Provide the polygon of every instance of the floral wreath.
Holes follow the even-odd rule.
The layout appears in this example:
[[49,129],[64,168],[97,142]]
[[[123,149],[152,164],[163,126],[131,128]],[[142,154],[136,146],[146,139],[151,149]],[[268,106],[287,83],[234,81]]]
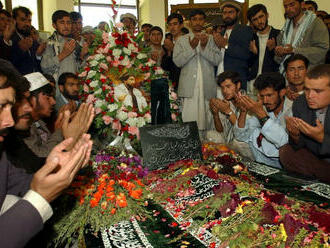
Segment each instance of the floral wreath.
[[[167,77],[166,73],[147,55],[148,48],[141,48],[138,42],[142,40],[143,32],[136,37],[134,37],[126,31],[120,31],[122,24],[120,23],[112,27],[113,32],[111,34],[97,30],[94,31],[96,37],[89,51],[90,56],[86,59],[86,65],[78,76],[80,77],[82,85],[82,92],[81,96],[82,100],[94,105],[96,113],[94,124],[100,135],[121,135],[132,140],[139,139],[139,128],[151,122],[150,105],[150,100],[148,106],[142,109],[134,111],[132,107],[124,105],[115,95],[114,87],[118,84],[118,80],[124,72],[139,79],[140,89],[150,95],[151,80]],[[170,84],[169,91],[171,110],[171,116],[173,121],[181,120],[177,100],[177,96]]]

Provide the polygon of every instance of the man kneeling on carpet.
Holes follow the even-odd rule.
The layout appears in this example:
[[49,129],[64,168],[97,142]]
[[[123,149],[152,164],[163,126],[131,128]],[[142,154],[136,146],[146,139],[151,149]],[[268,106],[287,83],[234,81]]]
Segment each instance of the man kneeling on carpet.
[[289,143],[280,149],[280,160],[286,170],[317,178],[328,183],[330,183],[330,116],[330,64],[323,64],[315,67],[308,72],[305,81],[305,93],[297,98],[292,107],[293,117],[286,118],[286,125],[290,136]]

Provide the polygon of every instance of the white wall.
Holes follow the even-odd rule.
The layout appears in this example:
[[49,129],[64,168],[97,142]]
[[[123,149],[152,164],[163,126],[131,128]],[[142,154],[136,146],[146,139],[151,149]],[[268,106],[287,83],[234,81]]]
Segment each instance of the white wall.
[[139,13],[140,20],[140,24],[146,23],[150,23],[155,26],[160,26],[164,31],[165,33],[165,4],[164,0],[140,0]]
[[57,10],[65,10],[69,12],[73,11],[74,10],[73,5],[73,1],[71,0],[43,0],[43,13],[44,27],[44,31],[53,32],[54,30],[52,26],[52,22],[51,18],[53,13]]

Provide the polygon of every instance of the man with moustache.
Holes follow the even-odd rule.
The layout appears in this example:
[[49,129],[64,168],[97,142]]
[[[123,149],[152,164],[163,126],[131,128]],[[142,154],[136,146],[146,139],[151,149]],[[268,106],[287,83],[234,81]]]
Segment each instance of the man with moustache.
[[6,148],[7,152],[8,160],[16,167],[24,169],[26,173],[31,174],[36,172],[43,166],[45,162],[45,158],[40,158],[25,144],[24,139],[30,135],[30,128],[33,121],[31,113],[32,113],[32,107],[29,101],[28,102],[30,84],[26,78],[20,77],[21,78],[19,85],[20,91],[24,93],[16,96],[16,101],[13,107],[13,116],[15,123],[14,127],[9,128],[9,133],[5,140],[4,144]]
[[197,121],[198,128],[203,138],[205,130],[209,130],[212,123],[208,100],[216,96],[216,86],[214,68],[216,66],[220,63],[222,56],[220,49],[217,48],[212,37],[205,33],[203,31],[206,15],[202,10],[196,9],[191,12],[189,17],[192,31],[191,33],[181,36],[175,43],[173,54],[173,61],[181,70],[179,82],[178,95],[183,98],[182,120],[186,122],[191,121]]
[[[53,26],[56,30],[48,40],[47,48],[44,53],[41,62],[41,67],[44,73],[52,75],[57,81],[60,75],[65,72],[69,72],[76,73],[79,68],[81,60],[81,50],[79,46],[74,39],[70,38],[71,34],[72,25],[69,13],[63,10],[59,10],[54,12],[52,16],[52,20]],[[58,94],[59,92],[58,85],[56,88]]]
[[31,35],[31,31],[32,27],[31,22],[32,14],[30,10],[25,7],[21,7],[13,8],[13,17],[16,23],[16,30],[13,34],[11,38],[12,42],[12,47],[11,51],[10,60],[12,63],[21,74],[26,74],[38,71],[41,71],[40,66],[40,62],[36,57],[41,55],[45,48],[44,45],[39,45],[38,41],[34,41]]
[[79,103],[79,94],[80,84],[77,75],[69,72],[68,72],[61,74],[58,80],[58,84],[60,92],[60,94],[56,96],[56,103],[55,108],[58,112],[62,106],[69,103],[69,102],[73,102],[76,107],[78,107]]
[[172,82],[174,85],[175,90],[177,90],[178,89],[180,73],[181,69],[174,64],[173,59],[173,51],[175,43],[182,34],[181,30],[183,26],[183,18],[180,14],[174,13],[172,13],[167,19],[167,23],[169,32],[173,35],[173,40],[166,38],[164,42],[163,46],[166,52],[165,53],[162,58],[161,65],[161,67],[165,70],[169,72],[169,78]]
[[287,18],[281,33],[277,38],[277,43],[278,45],[275,49],[275,60],[280,64],[280,70],[282,74],[284,71],[284,61],[292,54],[301,54],[308,58],[311,68],[319,64],[323,64],[325,60],[325,56],[329,48],[329,35],[323,22],[311,11],[302,11],[302,4],[303,0],[282,0]]
[[219,49],[224,50],[224,57],[223,64],[220,64],[218,71],[218,74],[224,71],[235,71],[239,73],[242,81],[241,87],[246,90],[247,88],[247,83],[249,72],[249,62],[253,54],[249,50],[250,43],[253,38],[253,32],[251,28],[247,26],[239,24],[239,18],[241,10],[241,6],[237,2],[233,1],[225,1],[220,6],[225,27],[225,30],[220,34],[216,32],[213,34],[214,40]]
[[298,97],[304,93],[304,82],[305,78],[308,68],[309,64],[309,60],[304,56],[300,54],[294,54],[296,55],[292,55],[285,61],[284,65],[286,74],[287,84],[287,91],[286,95],[289,99],[293,101],[297,99]]
[[255,81],[254,85],[257,90],[259,95],[259,99],[257,102],[246,96],[240,96],[238,100],[242,109],[247,110],[255,115],[246,120],[247,111],[241,111],[236,125],[234,129],[234,134],[237,140],[248,143],[251,150],[257,162],[263,163],[272,167],[281,168],[279,160],[279,148],[288,143],[288,136],[285,123],[285,118],[292,115],[292,102],[285,97],[286,90],[285,87],[285,78],[278,72],[270,72],[259,75]]
[[[2,149],[0,163],[0,243],[2,247],[24,247],[26,243],[42,229],[44,223],[52,216],[53,211],[49,203],[59,196],[64,189],[68,187],[81,167],[88,162],[90,155],[92,144],[89,135],[84,134],[80,140],[69,150],[69,145],[73,145],[72,139],[65,140],[51,151],[43,167],[33,175],[28,175],[22,170],[14,167],[7,158],[6,151]],[[11,109],[15,101],[15,95],[19,97],[22,93],[18,85],[19,81],[11,70],[3,70],[7,64],[0,61],[0,101],[1,105],[0,118],[0,143],[4,141],[4,134],[6,130],[14,125]]]
[[287,128],[290,137],[289,144],[280,149],[280,160],[286,170],[298,173],[310,177],[317,178],[330,184],[330,175],[329,171],[330,165],[330,82],[330,64],[319,65],[308,71],[305,80],[305,94],[301,95],[293,104],[292,110],[293,112],[293,117],[287,118],[286,123]]
[[274,49],[276,46],[276,38],[280,32],[280,30],[278,30],[269,25],[268,22],[269,15],[266,8],[263,4],[256,4],[249,8],[247,15],[249,21],[253,27],[256,31],[253,39],[250,44],[250,49],[256,57],[256,58],[252,60],[254,62],[251,67],[250,74],[250,80],[254,79],[262,73],[267,72],[274,72],[278,71],[278,65],[274,59],[275,54]]
[[41,119],[44,118],[49,117],[54,109],[55,104],[54,91],[48,80],[40,73],[32,73],[24,76],[31,83],[29,101],[32,107],[32,111],[31,114],[33,119],[33,123],[30,129],[30,136],[25,138],[24,141],[29,148],[39,157],[46,157],[53,148],[56,145],[66,138],[73,137],[76,141],[81,134],[87,131],[93,119],[94,113],[93,109],[91,105],[83,104],[80,107],[77,113],[69,123],[71,111],[60,112],[55,123],[55,132],[51,133],[47,127],[46,123]]

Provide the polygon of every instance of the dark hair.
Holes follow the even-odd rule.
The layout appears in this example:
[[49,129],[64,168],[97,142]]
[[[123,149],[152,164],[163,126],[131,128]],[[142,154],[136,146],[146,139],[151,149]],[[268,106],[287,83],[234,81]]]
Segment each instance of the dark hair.
[[189,15],[189,20],[191,20],[191,18],[197,15],[202,15],[204,18],[205,20],[206,16],[205,12],[200,9],[195,9],[191,11]]
[[21,77],[20,84],[19,83],[19,88],[18,92],[20,92],[20,94],[16,94],[16,102],[20,102],[22,99],[27,98],[24,95],[25,92],[29,92],[30,87],[30,83],[25,77]]
[[62,73],[59,77],[58,81],[58,85],[65,85],[67,79],[69,78],[73,78],[78,80],[78,76],[76,74],[69,72],[66,72]]
[[58,10],[54,12],[52,16],[52,21],[55,25],[57,21],[65,17],[67,17],[71,18],[69,13],[67,11],[63,10]]
[[33,91],[30,91],[30,95],[29,100],[34,96],[34,97],[38,98],[38,96],[40,93],[44,93],[46,95],[54,97],[54,89],[52,85],[48,83],[48,84],[45,85]]
[[6,10],[4,9],[0,9],[0,14],[3,14],[10,18],[11,18],[11,14]]
[[83,19],[82,15],[78,12],[73,11],[71,12],[70,13],[70,17],[72,21],[77,21],[79,19]]
[[173,35],[170,33],[166,33],[165,35],[165,39],[168,39],[173,40]]
[[167,19],[167,23],[168,25],[170,21],[174,19],[178,19],[178,21],[181,25],[183,23],[183,19],[182,15],[181,15],[177,13],[173,13],[169,15]]
[[310,79],[317,79],[321,77],[327,77],[329,81],[329,86],[330,84],[330,64],[321,64],[316,66],[310,70],[308,71],[306,76]]
[[25,79],[9,61],[2,59],[0,59],[0,75],[6,77],[6,82],[2,85],[0,85],[0,89],[5,89],[11,87],[16,91],[16,98],[21,98],[26,91],[28,91],[30,86],[28,84],[28,88],[26,85],[23,81]]
[[309,61],[304,55],[300,54],[292,54],[286,61],[285,59],[284,65],[285,71],[287,70],[289,63],[299,60],[302,60],[304,63],[307,70],[308,67],[310,62]]
[[149,23],[145,23],[141,25],[141,29],[147,27],[152,28],[153,26],[153,25]]
[[323,20],[330,19],[330,14],[327,14],[323,19]]
[[252,19],[257,13],[261,11],[265,13],[263,14],[267,14],[268,13],[266,7],[262,4],[257,4],[252,6],[248,9],[247,13],[247,17],[249,21],[252,21]]
[[52,75],[44,73],[43,72],[43,76],[50,82],[56,84],[56,80],[55,79]]
[[0,2],[0,9],[4,8],[3,7],[3,5],[1,1]]
[[229,3],[230,4],[226,4],[221,8],[222,12],[225,7],[230,8],[234,8],[238,14],[239,11],[240,13],[240,9],[239,9],[235,6],[234,5]]
[[28,8],[22,6],[18,6],[20,7],[17,7],[12,10],[13,17],[15,20],[18,15],[18,13],[19,11],[25,14],[25,16],[29,16],[33,14],[32,13]]
[[263,73],[257,77],[254,83],[254,87],[259,91],[269,87],[274,89],[274,90],[278,92],[286,87],[286,82],[284,76],[278,72],[265,72],[267,73]]
[[188,34],[189,33],[189,29],[185,27],[182,27],[181,30],[182,34]]
[[300,3],[304,2],[304,0],[296,0]]
[[238,83],[242,83],[241,82],[240,74],[238,72],[230,71],[225,71],[218,75],[217,80],[217,84],[220,86],[222,82],[223,82],[227,79],[230,79],[233,83],[237,85]]
[[318,6],[316,2],[314,1],[312,1],[308,0],[310,1],[305,1],[305,4],[312,5],[313,5],[314,9],[317,11],[318,10]]
[[158,26],[153,26],[150,30],[149,32],[151,35],[152,31],[159,31],[162,35],[163,37],[163,32],[161,28]]

